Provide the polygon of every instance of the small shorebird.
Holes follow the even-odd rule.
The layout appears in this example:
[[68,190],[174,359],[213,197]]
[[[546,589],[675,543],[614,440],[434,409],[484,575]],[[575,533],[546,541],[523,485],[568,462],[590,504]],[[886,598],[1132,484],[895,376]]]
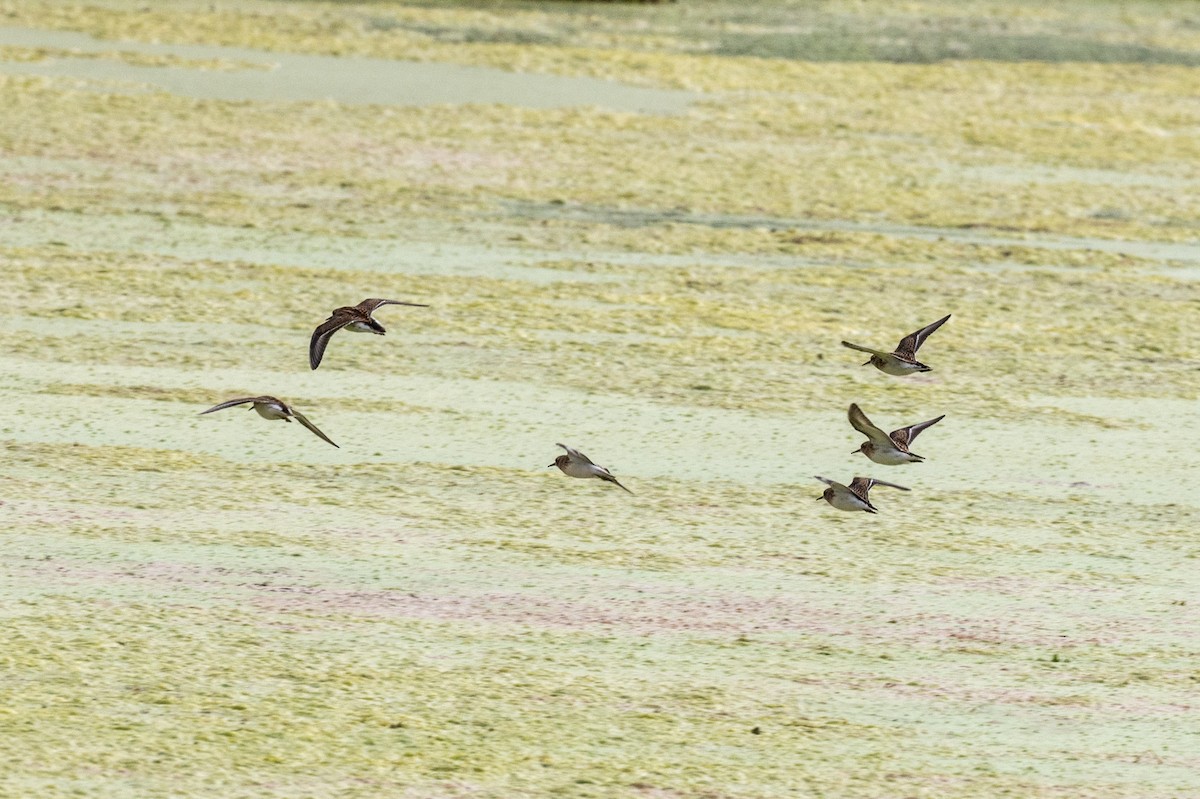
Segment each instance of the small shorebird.
[[583,453],[571,447],[559,443],[555,445],[565,450],[567,454],[558,456],[547,468],[557,466],[561,471],[569,476],[580,478],[587,478],[594,477],[613,483],[629,493],[634,494],[619,482],[606,468],[595,464]]
[[235,406],[250,403],[252,408],[262,417],[271,420],[282,419],[290,423],[292,416],[309,430],[326,442],[336,447],[340,447],[315,426],[302,414],[275,397],[267,396],[260,396],[233,399],[220,403],[200,413],[202,415]]
[[927,337],[935,331],[952,316],[948,315],[931,324],[904,337],[893,352],[889,353],[854,344],[843,340],[842,345],[855,350],[871,353],[871,358],[862,365],[871,364],[881,371],[891,375],[901,376],[919,372],[931,371],[931,368],[917,361],[915,357],[916,353]]
[[871,513],[877,513],[877,509],[870,502],[868,496],[869,490],[876,485],[882,485],[909,492],[908,488],[887,482],[865,477],[855,477],[848,486],[816,475],[815,479],[825,483],[829,486],[817,500],[825,499],[834,508],[845,511],[855,511],[859,510]]
[[934,419],[886,433],[881,429],[873,424],[857,405],[852,403],[849,407],[848,417],[851,426],[870,439],[852,453],[863,452],[870,460],[883,465],[895,465],[925,461],[923,457],[910,452],[908,448],[919,433],[943,419],[945,414]]
[[315,329],[310,342],[310,367],[314,370],[319,366],[330,338],[336,332],[344,328],[353,332],[366,332],[384,336],[386,329],[373,318],[373,313],[381,306],[394,304],[416,307],[430,307],[424,304],[384,299],[371,298],[363,301],[356,306],[346,306],[335,309],[327,320]]

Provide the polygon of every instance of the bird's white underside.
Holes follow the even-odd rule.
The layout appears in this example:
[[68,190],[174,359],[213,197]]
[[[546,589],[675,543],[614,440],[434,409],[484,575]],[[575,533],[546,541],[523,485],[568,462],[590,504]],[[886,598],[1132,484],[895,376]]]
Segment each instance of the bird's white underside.
[[898,376],[902,376],[921,371],[921,368],[910,363],[896,358],[893,356],[889,355],[883,357],[884,363],[882,367],[879,366],[875,367],[888,374]]
[[595,477],[608,474],[607,470],[601,467],[591,464],[582,463],[574,460],[570,460],[563,469],[564,473],[573,477],[584,478]]
[[869,459],[876,463],[883,465],[898,465],[920,461],[917,457],[894,448],[881,449],[877,446],[868,453],[865,453]]
[[256,412],[264,418],[272,420],[287,418],[290,415],[277,405],[262,403],[255,403],[253,407]]
[[852,492],[847,489],[843,488],[834,487],[834,492],[830,503],[834,508],[845,511],[859,511],[868,510],[869,506],[860,498]]

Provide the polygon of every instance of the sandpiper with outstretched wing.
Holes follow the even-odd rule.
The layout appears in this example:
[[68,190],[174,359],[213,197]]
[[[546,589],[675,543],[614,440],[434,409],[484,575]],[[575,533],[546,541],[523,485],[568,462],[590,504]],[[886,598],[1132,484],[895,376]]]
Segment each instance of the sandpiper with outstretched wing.
[[844,340],[840,342],[846,347],[871,354],[871,358],[862,365],[871,364],[881,371],[891,375],[901,376],[921,372],[931,371],[931,368],[917,361],[915,355],[926,339],[952,316],[948,315],[927,326],[904,337],[894,351],[890,353],[862,346]]
[[257,396],[232,399],[218,404],[200,413],[202,415],[251,402],[251,408],[264,418],[271,420],[283,419],[289,423],[294,417],[298,422],[323,440],[336,447],[340,447],[307,419],[304,415],[277,398],[270,396]]
[[387,330],[372,316],[379,307],[386,305],[402,305],[416,307],[430,307],[424,304],[386,299],[371,298],[363,301],[356,306],[346,306],[335,309],[327,320],[315,329],[310,341],[310,366],[314,371],[320,364],[329,341],[333,334],[343,329],[353,332],[363,332],[384,335]]
[[565,450],[566,454],[557,456],[554,463],[548,465],[547,469],[557,466],[561,471],[569,476],[580,478],[596,478],[613,483],[627,492],[633,494],[630,490],[621,484],[610,472],[607,468],[597,465],[589,458],[578,450],[558,442],[557,446]]
[[817,500],[825,499],[834,508],[845,511],[863,511],[871,513],[877,513],[877,509],[869,500],[869,490],[876,485],[882,485],[906,491],[911,489],[891,483],[866,477],[855,477],[848,486],[816,475],[815,479],[825,483],[829,486]]
[[856,403],[849,406],[848,416],[850,424],[869,439],[853,452],[860,452],[876,463],[884,465],[895,465],[925,461],[923,457],[910,452],[909,447],[919,433],[943,419],[945,415],[921,423],[897,429],[888,434],[873,424]]

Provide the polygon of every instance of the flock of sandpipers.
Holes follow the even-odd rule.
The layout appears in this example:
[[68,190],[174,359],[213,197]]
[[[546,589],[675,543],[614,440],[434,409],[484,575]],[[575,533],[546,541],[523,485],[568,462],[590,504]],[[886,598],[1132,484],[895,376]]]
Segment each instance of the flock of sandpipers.
[[[921,432],[941,420],[945,415],[887,433],[873,424],[857,404],[850,404],[848,416],[851,425],[869,439],[853,452],[862,453],[877,464],[894,465],[920,462],[925,459],[908,449]],[[372,298],[355,305],[338,308],[313,331],[309,350],[311,370],[318,369],[333,334],[341,330],[385,335],[386,329],[372,316],[377,309],[386,305],[430,307],[421,303]],[[901,376],[930,371],[929,367],[916,360],[916,353],[927,338],[950,318],[950,314],[904,337],[893,352],[886,352],[843,341],[843,346],[872,354],[868,364],[889,375]],[[854,477],[848,486],[816,475],[816,478],[829,486],[820,497],[838,510],[877,512],[869,497],[869,491],[875,484],[907,491],[911,489],[893,483],[866,477]],[[335,447],[339,446],[301,413],[275,396],[264,395],[229,399],[203,411],[201,415],[248,403],[263,418],[290,422],[293,418],[317,436]],[[560,455],[546,468],[557,467],[566,475],[579,478],[597,478],[614,484],[632,494],[607,468],[596,464],[576,448],[559,443],[565,454]]]
[[[848,418],[851,425],[868,438],[854,453],[860,452],[876,463],[883,465],[895,465],[920,462],[925,459],[909,450],[910,445],[922,431],[943,419],[945,414],[933,419],[886,433],[873,424],[856,403],[849,406]],[[872,365],[888,375],[903,376],[930,371],[930,367],[916,360],[916,353],[927,338],[951,317],[948,315],[904,337],[891,354],[842,340],[843,346],[872,354],[864,365]],[[854,477],[848,486],[816,475],[816,478],[829,486],[818,499],[823,499],[838,510],[877,512],[869,497],[869,490],[877,484],[907,491],[911,489],[893,483],[866,477]]]

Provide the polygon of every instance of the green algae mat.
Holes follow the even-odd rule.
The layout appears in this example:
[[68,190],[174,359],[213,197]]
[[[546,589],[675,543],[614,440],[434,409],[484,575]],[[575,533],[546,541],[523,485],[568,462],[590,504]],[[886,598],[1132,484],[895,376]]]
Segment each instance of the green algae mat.
[[[1196,493],[1200,386],[1200,29],[1191,3],[685,3],[657,6],[572,3],[0,2],[0,329],[0,571],[0,797],[574,798],[1027,797],[1162,799],[1200,795],[1200,494]],[[852,401],[888,430],[946,413],[915,446],[927,463],[884,468],[851,453],[862,441],[845,420]],[[335,335],[319,371],[308,369],[308,336],[331,310],[373,295],[432,305],[379,310],[387,337]],[[839,341],[885,347],[947,312],[954,315],[921,349],[930,374],[891,379]],[[846,482],[863,473],[913,488],[874,493],[879,515],[840,513],[821,501],[817,474]],[[196,415],[230,396],[279,395],[342,445],[238,409]],[[636,494],[548,469],[560,441],[588,452]]]

